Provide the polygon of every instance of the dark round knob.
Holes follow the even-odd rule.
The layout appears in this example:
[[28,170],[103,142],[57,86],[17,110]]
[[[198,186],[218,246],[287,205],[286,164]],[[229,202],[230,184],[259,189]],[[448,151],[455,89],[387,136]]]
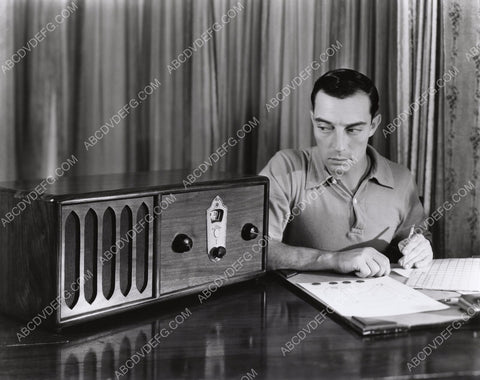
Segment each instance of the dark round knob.
[[224,257],[226,253],[226,248],[222,246],[218,246],[220,247],[215,247],[211,249],[210,254],[212,258],[216,259],[220,259]]
[[258,228],[254,225],[250,223],[248,223],[244,225],[242,229],[241,235],[244,240],[252,240],[256,238],[258,236],[259,232]]
[[182,253],[190,251],[193,246],[193,242],[191,238],[188,236],[184,234],[177,234],[172,243],[172,249],[173,251],[178,253]]

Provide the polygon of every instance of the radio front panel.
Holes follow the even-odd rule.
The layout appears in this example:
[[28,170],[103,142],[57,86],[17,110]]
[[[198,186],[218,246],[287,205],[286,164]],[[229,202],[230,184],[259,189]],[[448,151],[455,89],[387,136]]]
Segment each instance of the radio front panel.
[[[228,280],[253,272],[261,272],[263,268],[263,229],[264,196],[263,185],[175,194],[176,201],[163,211],[161,220],[160,295],[212,282],[218,279],[224,283]],[[185,245],[175,246],[179,236]],[[249,236],[244,230],[250,226]]]

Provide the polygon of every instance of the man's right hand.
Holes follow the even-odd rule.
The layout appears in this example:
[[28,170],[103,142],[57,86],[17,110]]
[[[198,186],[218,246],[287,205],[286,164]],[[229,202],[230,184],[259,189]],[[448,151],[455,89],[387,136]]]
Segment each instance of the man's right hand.
[[373,248],[369,247],[354,249],[342,252],[337,252],[333,254],[334,266],[334,270],[341,273],[347,273],[354,272],[359,277],[378,277],[390,274],[390,262],[388,258]]

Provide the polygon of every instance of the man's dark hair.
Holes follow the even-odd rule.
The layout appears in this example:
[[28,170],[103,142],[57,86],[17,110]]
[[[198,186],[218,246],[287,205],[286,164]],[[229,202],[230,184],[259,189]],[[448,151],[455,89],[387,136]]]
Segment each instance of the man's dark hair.
[[377,89],[371,80],[363,74],[354,70],[348,69],[336,69],[328,72],[321,76],[315,83],[311,94],[312,110],[315,106],[315,99],[318,92],[322,91],[331,96],[342,99],[346,98],[355,94],[359,91],[365,92],[370,97],[370,112],[373,119],[378,110],[379,106],[379,97]]

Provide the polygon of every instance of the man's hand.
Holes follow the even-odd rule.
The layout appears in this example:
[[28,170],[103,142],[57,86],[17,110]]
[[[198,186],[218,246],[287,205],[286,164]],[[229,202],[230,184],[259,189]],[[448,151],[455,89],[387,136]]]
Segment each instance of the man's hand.
[[370,247],[355,249],[347,251],[334,253],[334,262],[335,260],[334,268],[337,272],[344,273],[354,272],[359,277],[371,277],[375,276],[378,277],[390,274],[390,263],[388,258],[375,249]]
[[431,262],[433,258],[433,254],[431,246],[429,241],[421,234],[416,234],[409,238],[404,239],[397,244],[403,256],[398,262],[401,266],[407,269],[414,267],[421,268],[427,265]]

